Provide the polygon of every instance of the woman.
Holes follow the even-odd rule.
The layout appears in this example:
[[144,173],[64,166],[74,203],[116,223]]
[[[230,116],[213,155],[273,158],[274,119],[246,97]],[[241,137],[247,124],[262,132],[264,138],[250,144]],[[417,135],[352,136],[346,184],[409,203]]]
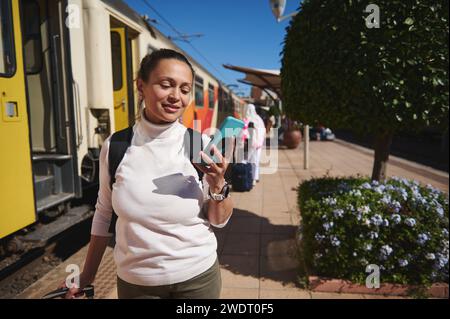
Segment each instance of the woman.
[[[233,205],[230,197],[218,199],[217,195],[228,193],[224,175],[229,162],[215,149],[215,154],[219,159],[219,163],[212,162],[209,156],[200,151],[202,159],[210,165],[202,166],[191,163],[184,153],[184,136],[187,129],[178,121],[191,101],[194,75],[194,70],[185,56],[173,50],[162,49],[144,57],[141,63],[137,83],[143,103],[141,114],[133,128],[133,140],[115,174],[115,182],[111,189],[109,185],[108,160],[109,137],[105,142],[100,153],[100,188],[91,233],[91,239],[83,271],[80,276],[81,288],[93,282],[102,257],[111,236],[108,232],[112,210],[118,215],[114,256],[117,268],[117,286],[119,298],[219,298],[221,287],[220,270],[216,253],[217,242],[211,226],[223,227],[231,217]],[[71,287],[65,298],[72,298],[80,290]],[[204,173],[203,184],[193,164]],[[207,144],[209,138],[203,134],[203,145]],[[205,200],[206,191],[210,194],[211,200]]]
[[248,160],[252,165],[253,186],[259,181],[259,168],[262,146],[264,145],[266,128],[264,122],[260,116],[256,112],[254,104],[248,104],[246,112],[246,120],[249,123],[253,123],[251,129],[249,125],[249,131],[252,130],[251,134],[249,134],[253,137],[249,140],[249,151]]

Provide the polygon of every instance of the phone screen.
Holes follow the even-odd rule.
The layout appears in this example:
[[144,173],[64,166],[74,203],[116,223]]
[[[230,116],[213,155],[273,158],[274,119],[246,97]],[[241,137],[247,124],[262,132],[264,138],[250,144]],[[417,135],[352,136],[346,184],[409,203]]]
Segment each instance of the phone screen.
[[[206,153],[215,163],[219,163],[219,159],[212,153],[212,147],[214,144],[224,157],[225,156],[226,146],[231,147],[226,144],[226,140],[230,141],[234,137],[238,137],[241,133],[245,125],[243,121],[235,118],[229,115],[222,123],[219,129],[208,144],[204,149],[204,153]],[[208,165],[201,159],[200,163],[203,165]]]

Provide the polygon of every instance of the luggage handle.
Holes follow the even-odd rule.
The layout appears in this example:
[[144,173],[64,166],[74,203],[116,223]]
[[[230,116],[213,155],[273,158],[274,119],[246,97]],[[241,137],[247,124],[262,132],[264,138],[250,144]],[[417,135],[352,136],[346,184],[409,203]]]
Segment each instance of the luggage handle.
[[[65,296],[69,289],[70,288],[64,287],[63,288],[59,288],[43,296],[42,299],[53,299]],[[94,297],[94,286],[92,285],[88,285],[82,289],[79,293],[78,293],[74,295],[78,297],[84,295],[85,295],[87,299],[93,299]]]

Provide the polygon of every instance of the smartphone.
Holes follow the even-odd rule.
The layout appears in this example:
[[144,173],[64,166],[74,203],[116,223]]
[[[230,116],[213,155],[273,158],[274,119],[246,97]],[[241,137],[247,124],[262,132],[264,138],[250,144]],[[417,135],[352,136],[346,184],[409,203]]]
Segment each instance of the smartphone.
[[[233,137],[238,137],[241,133],[245,125],[245,123],[241,120],[231,116],[227,116],[220,126],[219,129],[208,144],[203,150],[215,163],[219,163],[219,159],[212,153],[212,147],[214,144],[224,157],[225,153],[225,139],[229,139]],[[199,158],[197,162],[201,164],[206,166],[208,164],[202,160],[204,159]]]

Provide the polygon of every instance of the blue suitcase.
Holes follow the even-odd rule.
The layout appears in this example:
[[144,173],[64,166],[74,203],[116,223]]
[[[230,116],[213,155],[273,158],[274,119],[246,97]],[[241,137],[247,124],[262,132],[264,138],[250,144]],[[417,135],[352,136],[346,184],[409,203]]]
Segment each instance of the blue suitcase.
[[232,169],[231,179],[232,185],[232,189],[235,191],[242,192],[249,191],[253,188],[253,183],[252,168],[251,163],[236,163],[238,164],[233,164]]

